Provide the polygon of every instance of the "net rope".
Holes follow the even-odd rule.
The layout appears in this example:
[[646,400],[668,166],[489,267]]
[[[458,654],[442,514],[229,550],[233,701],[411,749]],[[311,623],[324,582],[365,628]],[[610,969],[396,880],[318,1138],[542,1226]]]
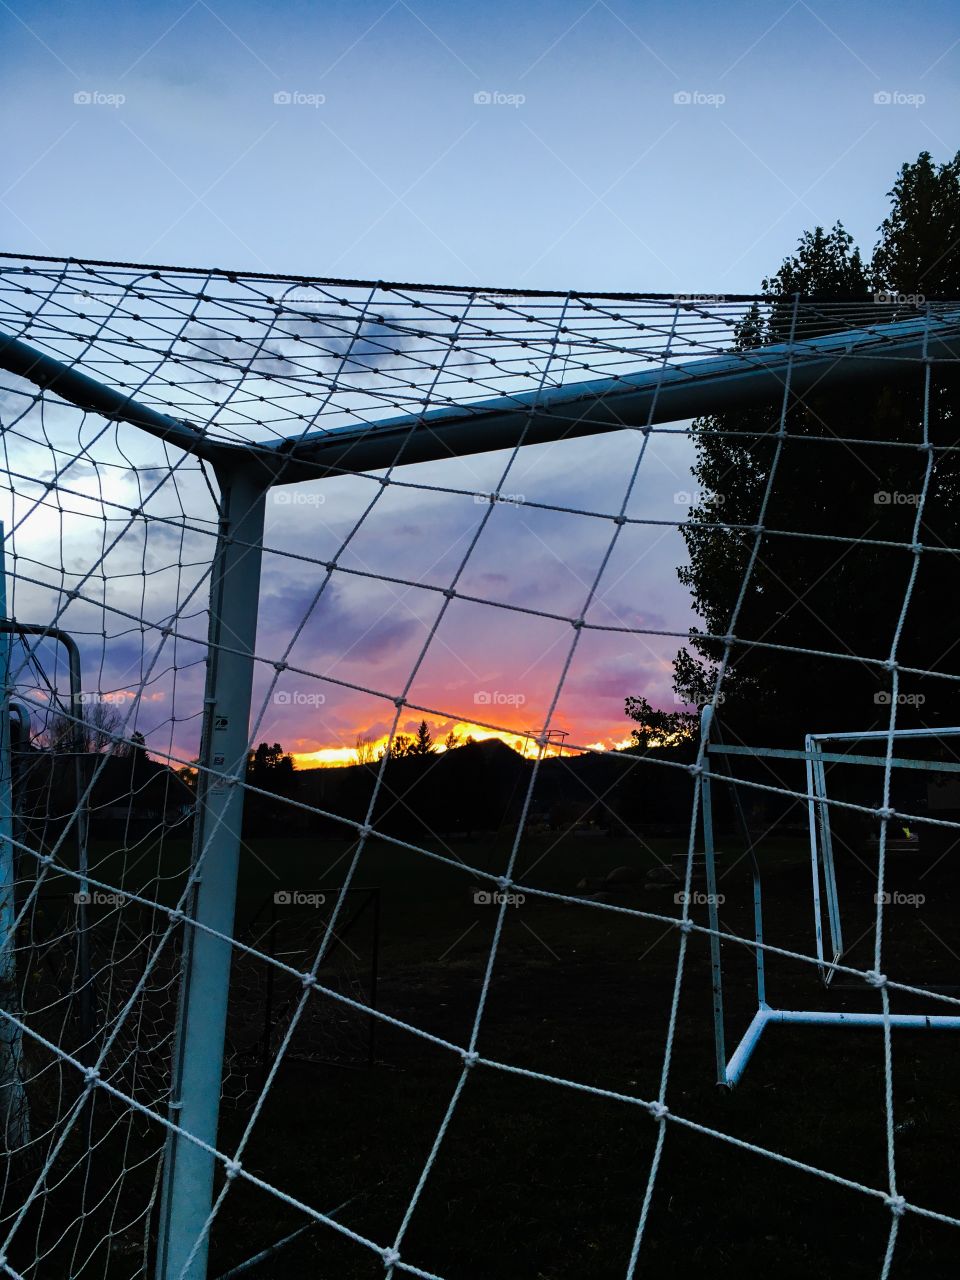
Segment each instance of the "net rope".
[[[0,1215],[0,1271],[23,1280],[52,1273],[44,1269],[71,1231],[70,1276],[147,1275],[162,1157],[169,1133],[211,1152],[224,1176],[186,1266],[191,1266],[241,1183],[381,1258],[387,1280],[399,1273],[448,1280],[407,1257],[407,1237],[446,1140],[478,1070],[557,1087],[641,1110],[657,1125],[622,1269],[628,1280],[638,1275],[663,1157],[672,1126],[885,1204],[890,1213],[878,1274],[888,1280],[905,1215],[960,1227],[960,1217],[914,1201],[899,1189],[896,1148],[891,992],[960,1007],[960,997],[886,975],[884,888],[891,823],[957,829],[959,824],[895,807],[892,785],[902,675],[926,675],[952,683],[960,673],[901,664],[898,656],[923,555],[955,555],[960,548],[923,542],[925,509],[938,459],[959,446],[931,442],[931,359],[911,362],[923,384],[922,438],[918,443],[826,434],[816,438],[826,451],[884,446],[925,460],[911,537],[903,541],[778,528],[766,522],[782,461],[793,397],[790,355],[776,422],[764,438],[774,444],[756,520],[751,523],[696,520],[740,538],[748,549],[731,619],[722,634],[698,633],[724,651],[714,676],[713,706],[720,706],[729,663],[739,647],[856,663],[890,673],[892,693],[877,806],[831,797],[830,810],[871,816],[879,825],[873,964],[835,964],[835,972],[861,980],[883,1012],[884,1185],[871,1185],[701,1122],[668,1104],[689,947],[712,936],[746,952],[816,965],[817,956],[722,928],[715,932],[691,917],[690,906],[703,779],[729,788],[731,779],[716,770],[703,741],[693,764],[625,754],[571,739],[564,748],[635,770],[688,774],[693,795],[678,915],[555,891],[517,874],[538,786],[580,647],[592,637],[628,637],[655,660],[666,641],[688,641],[689,627],[651,626],[610,605],[600,588],[616,568],[620,541],[634,533],[660,536],[693,523],[681,516],[652,516],[634,508],[647,456],[659,442],[690,440],[691,426],[630,421],[629,462],[619,459],[617,497],[608,510],[509,491],[526,449],[526,399],[592,377],[666,372],[682,361],[739,355],[746,369],[757,355],[732,339],[750,307],[769,313],[771,300],[752,298],[557,295],[303,279],[0,257],[0,330],[148,407],[193,425],[201,440],[245,450],[256,473],[260,448],[374,426],[399,414],[412,415],[391,464],[374,473],[342,469],[318,485],[349,483],[352,507],[345,531],[326,530],[315,556],[282,530],[284,463],[278,467],[263,553],[271,572],[314,575],[285,623],[282,642],[255,653],[256,693],[248,740],[252,753],[291,677],[388,707],[384,749],[362,818],[241,781],[248,802],[279,803],[286,815],[330,822],[354,837],[334,900],[311,941],[310,964],[289,963],[255,934],[225,935],[190,916],[207,849],[184,868],[171,849],[191,821],[191,796],[175,771],[206,772],[208,786],[232,780],[193,755],[202,716],[205,631],[219,519],[213,467],[134,426],[61,401],[24,378],[0,372],[9,616],[74,636],[83,654],[84,692],[94,707],[118,708],[97,722],[76,804],[64,802],[64,778],[81,751],[62,736],[90,729],[65,694],[63,663],[50,636],[10,638],[8,687],[28,710],[37,747],[25,768],[40,798],[8,840],[18,863],[15,916],[4,945],[16,957],[18,1008],[0,1007],[1,1021],[23,1039],[34,1164]],[[244,1165],[253,1137],[316,1003],[384,1025],[460,1059],[456,1079],[394,1232],[375,1240]],[[512,894],[673,930],[678,942],[655,1095],[640,1096],[487,1056],[480,1049]],[[450,649],[449,618],[457,608],[552,628],[556,675],[539,708],[535,750],[506,859],[497,873],[459,856],[448,840],[407,840],[377,826],[384,803],[404,804],[391,784],[391,750],[412,714],[514,737],[518,730],[481,706],[435,705],[418,694],[429,660]],[[329,968],[372,841],[489,886],[500,895],[468,1036],[450,1039],[377,1007]],[[238,974],[242,958],[299,987],[229,1148],[210,1147],[168,1113],[180,960],[188,930],[231,945]],[[910,570],[886,657],[736,634],[753,573],[768,540],[803,539],[910,556]],[[469,576],[489,527],[504,508],[590,525],[564,608],[497,596]],[[345,582],[380,592],[397,607],[416,592],[420,635],[391,686],[298,658]],[[522,419],[515,441],[483,485],[471,462],[450,458],[451,483],[404,472],[406,450],[424,413],[500,396]],[[483,509],[470,528],[410,576],[376,567],[367,534],[389,526],[395,496],[430,503],[442,499]],[[793,299],[788,348],[828,332],[883,332],[883,326],[919,316],[929,324],[957,312],[956,303],[877,305]],[[81,868],[73,847],[85,839],[82,814],[111,830],[109,850]],[[736,786],[784,800],[809,801],[779,778],[736,777]],[[72,1222],[44,1226],[45,1207],[68,1185],[78,1207]],[[81,907],[98,913],[89,971],[80,974]],[[82,987],[98,988],[97,1026],[78,1024]],[[145,744],[160,764],[147,774],[138,752]],[[34,986],[18,979],[26,965],[41,975]]]

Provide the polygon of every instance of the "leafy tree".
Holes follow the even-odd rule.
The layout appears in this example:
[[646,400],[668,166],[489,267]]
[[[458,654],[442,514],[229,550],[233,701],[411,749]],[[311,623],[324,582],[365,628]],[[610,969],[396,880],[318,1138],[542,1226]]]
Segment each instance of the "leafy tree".
[[185,785],[195,792],[196,789],[197,775],[197,771],[195,767],[187,766],[181,766],[176,770],[176,774]]
[[456,749],[460,744],[460,738],[452,729],[447,735],[444,741],[444,748],[449,751]]
[[388,748],[384,748],[380,753],[381,760],[384,755],[388,755],[391,759],[400,759],[405,757],[411,753],[413,741],[408,735],[402,734],[396,734]]
[[696,730],[697,718],[695,714],[681,711],[668,712],[654,708],[644,696],[631,696],[626,699],[625,708],[627,716],[639,723],[641,727],[631,732],[637,746],[647,750],[652,746],[673,746],[691,738]]
[[892,210],[880,227],[881,237],[873,256],[874,283],[877,288],[901,294],[957,299],[960,293],[960,152],[948,163],[936,166],[927,152],[923,152],[914,164],[904,164],[891,192]]
[[[804,732],[868,728],[888,723],[890,673],[856,658],[888,659],[912,569],[913,525],[928,459],[922,441],[923,378],[915,364],[901,369],[891,360],[888,379],[827,390],[788,402],[783,441],[778,440],[781,405],[729,410],[694,422],[695,476],[703,496],[683,530],[690,561],[678,571],[703,622],[675,660],[675,688],[688,702],[709,700],[723,656],[726,635],[756,543],[756,556],[739,612],[723,684],[723,721],[750,740],[797,744]],[[849,303],[874,324],[918,315],[917,305],[901,295],[960,297],[960,156],[938,168],[924,152],[914,164],[903,166],[869,267],[842,226],[808,232],[762,290],[771,305],[751,310],[737,329],[734,343],[744,350],[790,339],[795,294],[824,302],[818,315],[807,306],[802,338],[849,325]],[[950,601],[956,590],[955,556],[931,550],[923,553],[897,654],[899,663],[931,671],[956,670],[957,643]],[[918,538],[931,549],[960,546],[960,464],[957,453],[938,450]],[[912,701],[898,709],[898,723],[955,724],[960,718],[960,690],[953,682],[902,674],[899,687]],[[956,444],[960,380],[951,365],[932,366],[929,439],[936,445]],[[896,296],[893,304],[874,301],[880,291]],[[763,533],[754,533],[767,494]]]
[[292,756],[284,752],[282,745],[276,742],[271,746],[263,742],[248,756],[247,782],[258,789],[280,795],[291,795],[294,784],[295,763]]

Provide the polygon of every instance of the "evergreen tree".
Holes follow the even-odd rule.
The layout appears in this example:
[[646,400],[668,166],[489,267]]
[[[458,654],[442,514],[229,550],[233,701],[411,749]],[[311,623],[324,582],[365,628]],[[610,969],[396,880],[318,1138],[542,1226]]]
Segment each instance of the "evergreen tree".
[[427,756],[435,753],[435,748],[426,720],[421,720],[416,737],[409,748],[408,754],[415,756]]

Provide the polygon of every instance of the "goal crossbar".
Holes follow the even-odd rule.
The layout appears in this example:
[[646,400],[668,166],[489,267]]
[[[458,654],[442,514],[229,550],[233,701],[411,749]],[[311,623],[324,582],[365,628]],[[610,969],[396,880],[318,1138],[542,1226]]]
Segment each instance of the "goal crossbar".
[[728,408],[755,407],[781,395],[789,381],[791,397],[854,382],[911,373],[918,361],[960,361],[960,311],[919,318],[667,364],[612,378],[594,379],[474,401],[276,441],[234,444],[216,439],[190,422],[166,415],[5,333],[0,332],[0,366],[84,409],[134,424],[192,454],[225,467],[242,458],[247,467],[256,457],[264,485],[303,482],[335,474],[363,472],[533,444],[689,419]]

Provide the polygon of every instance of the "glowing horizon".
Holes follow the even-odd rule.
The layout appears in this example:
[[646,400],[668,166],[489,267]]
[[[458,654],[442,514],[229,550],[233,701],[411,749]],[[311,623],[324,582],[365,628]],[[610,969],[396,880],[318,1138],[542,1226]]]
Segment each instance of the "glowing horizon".
[[[440,754],[447,750],[445,739],[452,731],[458,739],[457,746],[466,745],[467,738],[477,742],[499,740],[527,759],[536,759],[540,752],[535,731],[498,731],[467,722],[457,722],[452,730],[448,728],[442,733],[427,721],[434,747]],[[319,767],[345,767],[359,763],[357,746],[320,747],[311,751],[289,751],[298,770]],[[566,754],[575,755],[583,754],[583,748],[597,750],[618,750],[633,744],[629,736],[620,740],[607,739],[588,743],[583,746],[567,747],[559,742],[551,742],[543,753],[546,759]],[[385,734],[375,740],[366,738],[365,743],[373,761],[377,760],[390,738]]]

